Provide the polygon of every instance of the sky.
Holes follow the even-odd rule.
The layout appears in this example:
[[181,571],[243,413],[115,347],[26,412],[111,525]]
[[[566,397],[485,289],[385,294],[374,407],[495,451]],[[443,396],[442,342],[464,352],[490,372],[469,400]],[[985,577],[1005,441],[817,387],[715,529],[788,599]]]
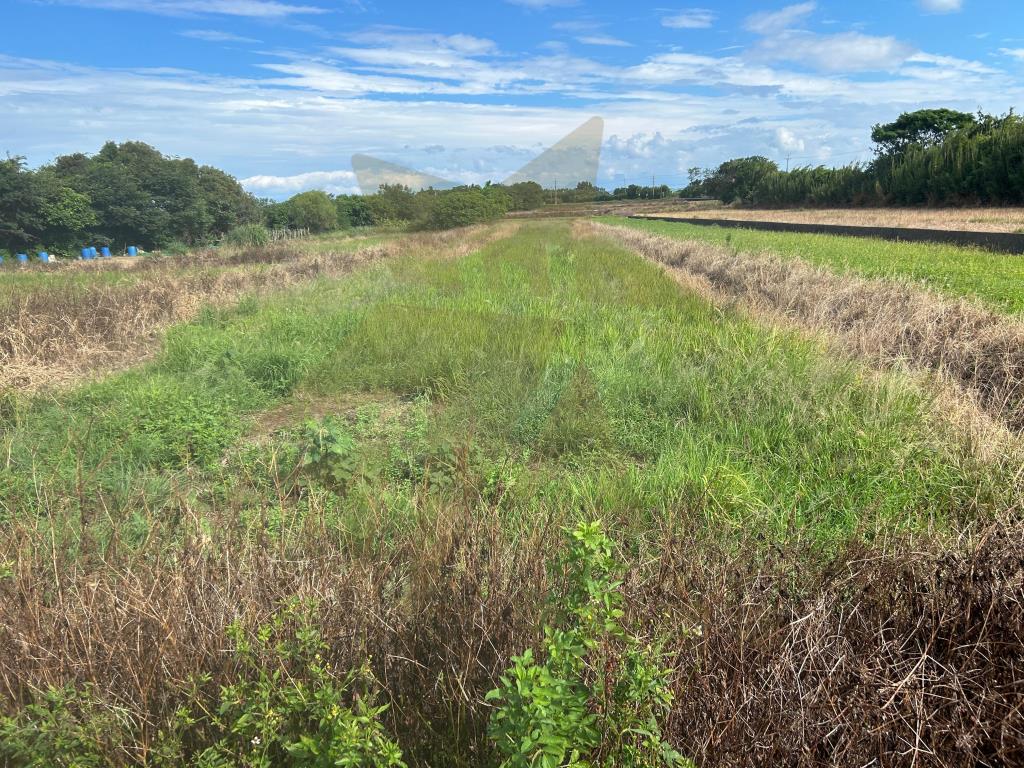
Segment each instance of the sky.
[[908,110],[939,106],[998,114],[1024,104],[1024,1],[1013,0],[810,0],[796,3],[748,2],[645,3],[598,0],[504,0],[458,3],[373,0],[0,0],[0,152],[23,156],[33,168],[69,152],[96,152],[105,141],[144,140],[165,153],[224,168],[258,196],[280,199],[311,187],[338,193],[357,192],[350,155],[364,153],[467,184],[504,178],[591,116],[604,117],[605,131],[598,183],[609,188],[630,183],[686,185],[688,168],[713,166],[731,157],[760,154],[789,165],[837,165],[871,159],[870,127]]

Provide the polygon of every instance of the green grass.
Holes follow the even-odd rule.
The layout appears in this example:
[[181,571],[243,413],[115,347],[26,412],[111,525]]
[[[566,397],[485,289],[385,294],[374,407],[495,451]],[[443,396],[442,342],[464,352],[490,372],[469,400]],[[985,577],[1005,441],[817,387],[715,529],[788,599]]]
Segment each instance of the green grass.
[[1024,260],[1021,256],[995,253],[983,250],[937,244],[905,243],[876,239],[814,234],[769,232],[668,222],[604,217],[601,221],[680,239],[699,240],[731,247],[741,252],[768,252],[785,257],[796,257],[843,274],[854,274],[870,278],[917,280],[930,288],[948,296],[974,298],[998,311],[1011,314],[1024,313]]
[[430,508],[422,499],[453,493],[452,475],[468,472],[484,503],[496,505],[512,526],[604,516],[637,534],[673,520],[717,532],[761,533],[774,542],[796,536],[823,542],[962,522],[1009,505],[1009,484],[997,468],[979,465],[957,439],[935,427],[930,402],[908,382],[831,359],[821,348],[788,332],[762,327],[682,291],[656,267],[602,239],[574,240],[563,224],[536,225],[458,261],[404,257],[337,280],[322,280],[270,298],[248,301],[169,330],[160,356],[144,367],[58,396],[0,403],[0,456],[0,517],[10,523],[44,515],[103,538],[116,528],[123,541],[136,540],[182,513],[224,515],[283,531],[314,497],[293,501],[281,488],[303,439],[295,423],[307,402],[337,417],[332,427],[354,446],[355,469],[339,489],[317,497],[328,507],[338,534],[376,542]]

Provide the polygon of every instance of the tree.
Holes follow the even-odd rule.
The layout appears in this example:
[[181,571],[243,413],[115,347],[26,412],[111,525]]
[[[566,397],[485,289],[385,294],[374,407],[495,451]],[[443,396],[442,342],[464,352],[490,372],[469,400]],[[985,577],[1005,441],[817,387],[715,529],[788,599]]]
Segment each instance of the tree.
[[322,232],[335,229],[338,222],[335,204],[327,193],[316,190],[312,190],[295,195],[288,201],[289,211],[289,223],[293,228],[302,229],[308,229],[312,232]]
[[345,228],[352,227],[371,226],[378,223],[375,218],[373,207],[365,197],[358,195],[338,195],[335,199],[335,205],[337,210],[338,226]]
[[517,211],[533,210],[542,207],[545,203],[545,194],[541,185],[533,181],[526,181],[513,184],[505,188],[510,197],[511,203],[510,210]]
[[76,191],[63,183],[50,171],[44,169],[37,173],[35,181],[38,189],[40,220],[39,241],[46,244],[51,251],[71,252],[76,245],[81,245],[82,235],[97,223],[97,218],[88,195]]
[[776,163],[762,156],[751,156],[726,161],[713,171],[705,171],[702,180],[696,184],[691,183],[689,189],[701,188],[702,193],[717,198],[725,203],[738,202],[751,202],[754,192],[763,179],[779,170]]
[[39,198],[32,174],[24,169],[24,157],[9,157],[0,162],[0,246],[12,252],[29,246],[33,238],[33,232],[38,232],[42,225]]
[[948,109],[926,109],[903,113],[894,121],[890,123],[873,125],[871,136],[872,141],[877,144],[876,153],[882,156],[897,156],[902,154],[911,146],[932,146],[940,143],[951,134],[976,124],[976,118],[971,114]]
[[469,225],[497,219],[507,212],[511,203],[511,197],[501,187],[491,186],[486,188],[474,187],[465,187],[445,192],[436,197],[432,208],[426,216],[425,228],[439,230]]

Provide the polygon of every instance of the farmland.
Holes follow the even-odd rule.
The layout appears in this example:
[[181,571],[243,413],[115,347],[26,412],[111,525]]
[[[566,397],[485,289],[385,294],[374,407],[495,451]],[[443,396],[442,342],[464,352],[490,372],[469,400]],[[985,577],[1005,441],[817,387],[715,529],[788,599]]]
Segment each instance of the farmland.
[[[682,215],[694,218],[721,218],[741,220],[860,226],[895,227],[994,232],[1024,232],[1024,209],[1017,207],[997,207],[915,208],[895,207],[845,208],[765,209],[702,206]],[[666,208],[664,212],[677,214],[672,208]],[[649,213],[658,215],[653,204]]]
[[[385,242],[330,238],[117,270],[60,270],[51,290],[37,275],[13,278],[3,339],[30,337],[32,320],[11,307],[79,290],[89,301],[61,302],[68,334],[96,323],[95,303],[147,319],[129,333],[103,339],[115,364],[98,371],[60,355],[8,345],[8,361],[62,372],[5,390],[0,406],[0,623],[3,757],[14,762],[75,747],[83,764],[182,765],[247,753],[273,761],[271,739],[326,727],[302,695],[246,711],[263,678],[244,670],[279,668],[308,686],[358,670],[368,698],[388,707],[375,716],[384,737],[367,735],[382,753],[391,740],[408,765],[497,765],[505,748],[491,718],[507,699],[487,699],[516,654],[541,645],[554,597],[573,595],[565,531],[582,531],[577,548],[606,567],[590,523],[600,521],[621,579],[623,633],[600,636],[612,670],[626,637],[664,650],[654,682],[669,711],[657,721],[668,744],[702,764],[813,764],[816,752],[853,765],[898,754],[907,741],[926,739],[925,755],[952,755],[970,737],[961,765],[1016,756],[1022,737],[1009,714],[1022,702],[1012,646],[1024,622],[1018,591],[1022,454],[1018,434],[959,389],[836,343],[829,330],[792,323],[708,287],[681,256],[656,264],[664,241],[624,241],[612,228],[570,221],[495,224],[434,235],[390,235]],[[998,287],[980,282],[988,261],[955,273],[956,258],[924,247],[918,258],[932,277],[962,281],[942,295],[996,296]],[[770,243],[731,240],[732,253],[769,248],[796,262],[835,267],[818,239],[795,237]],[[155,285],[191,296],[183,309],[145,313]],[[316,656],[280,656],[291,631],[313,643]],[[630,222],[644,231],[677,226]]]
[[[799,259],[840,273],[872,278],[913,282],[948,297],[969,297],[995,310],[1014,315],[1024,312],[1024,259],[988,251],[947,245],[898,242],[845,236],[757,231],[748,229],[731,229],[660,221],[626,220],[607,217],[604,222],[633,227],[645,232],[677,239],[705,242],[748,253],[769,252],[780,257]],[[736,212],[730,211],[725,217],[732,217]]]

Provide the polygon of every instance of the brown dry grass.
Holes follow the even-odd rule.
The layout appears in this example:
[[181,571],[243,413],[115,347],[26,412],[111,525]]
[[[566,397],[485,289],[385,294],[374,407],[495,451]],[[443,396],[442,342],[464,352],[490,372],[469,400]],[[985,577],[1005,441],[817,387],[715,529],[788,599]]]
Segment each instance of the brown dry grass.
[[[20,530],[4,546],[24,552],[12,576],[0,582],[0,690],[9,707],[44,685],[96,683],[107,706],[121,710],[134,735],[107,747],[110,765],[142,764],[162,723],[186,700],[187,678],[206,671],[212,676],[199,695],[211,697],[230,673],[226,627],[238,618],[254,630],[294,595],[318,600],[318,621],[338,670],[358,666],[368,654],[390,705],[388,720],[413,766],[488,764],[485,694],[513,654],[534,643],[544,595],[553,587],[544,564],[556,554],[561,536],[544,520],[515,535],[478,493],[473,478],[459,476],[461,503],[442,505],[424,498],[418,519],[391,544],[354,549],[342,545],[315,503],[294,546],[248,534],[230,517],[205,527],[183,501],[184,544],[169,555],[152,539],[141,551],[69,554],[43,545],[37,531]],[[654,625],[678,629],[667,647],[678,669],[669,733],[672,742],[706,766],[823,765],[1007,766],[1024,760],[1022,643],[1024,639],[1024,528],[1019,522],[998,525],[961,542],[900,539],[868,548],[855,544],[831,558],[797,544],[780,551],[755,541],[720,543],[687,526],[685,521],[655,527],[625,581],[628,623],[641,634]]]
[[591,230],[615,239],[649,259],[705,282],[720,299],[737,300],[757,310],[775,312],[806,327],[827,333],[849,353],[885,366],[907,366],[934,372],[959,389],[987,413],[1016,431],[1024,429],[1024,324],[970,302],[942,297],[909,284],[839,275],[795,259],[782,259],[769,254],[737,254],[729,249],[699,241],[683,241],[613,226],[587,223]]
[[961,208],[949,209],[903,208],[809,209],[744,209],[721,206],[698,209],[681,213],[673,207],[657,211],[648,209],[639,213],[651,215],[674,215],[695,218],[713,218],[753,221],[914,228],[994,232],[1024,232],[1024,208]]
[[246,294],[278,290],[319,277],[337,276],[387,257],[419,251],[454,256],[464,254],[493,238],[506,236],[514,225],[506,225],[407,236],[383,245],[370,245],[354,251],[309,253],[301,242],[257,248],[194,252],[182,257],[110,262],[73,263],[56,268],[84,273],[109,269],[131,269],[135,280],[120,284],[62,282],[57,285],[22,289],[15,284],[0,306],[0,391],[10,387],[30,392],[45,387],[63,386],[142,361],[152,350],[159,332],[171,324],[194,318],[203,305],[224,305]]

